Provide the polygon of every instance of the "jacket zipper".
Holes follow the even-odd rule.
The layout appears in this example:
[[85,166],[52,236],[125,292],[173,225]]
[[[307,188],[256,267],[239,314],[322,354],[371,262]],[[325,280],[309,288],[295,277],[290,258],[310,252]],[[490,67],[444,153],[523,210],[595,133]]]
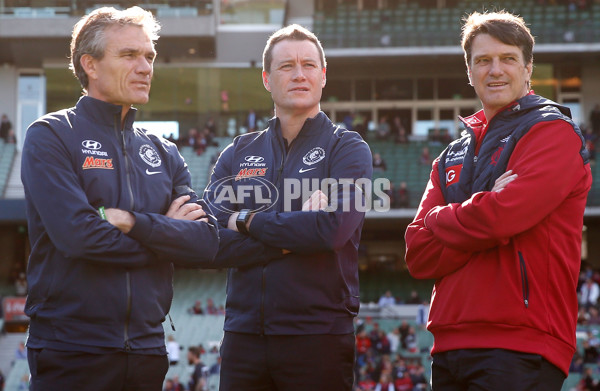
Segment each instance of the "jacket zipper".
[[[122,151],[124,157],[126,173],[126,182],[130,200],[130,207],[132,211],[134,207],[134,198],[131,183],[130,166],[126,149],[125,135],[123,130],[120,126],[120,114],[115,114],[115,132],[118,139],[120,139]],[[128,270],[125,277],[126,279],[126,289],[127,295],[126,300],[127,304],[126,309],[126,315],[124,327],[124,348],[126,351],[130,351],[131,347],[129,343],[129,335],[128,330],[131,318],[132,305],[131,284],[131,277]]]
[[[260,320],[261,330],[260,336],[265,336],[265,316],[264,312],[265,308],[265,299],[266,291],[265,293],[266,285],[266,272],[267,264],[265,264],[262,269],[261,290]],[[289,155],[289,151],[286,151],[285,147],[278,138],[278,143],[282,151],[284,157],[281,162],[279,169],[278,167],[277,177],[275,183],[275,187],[278,188],[282,173],[286,162]],[[291,144],[290,149],[291,151]]]
[[527,273],[526,266],[524,259],[521,252],[519,251],[518,253],[520,262],[520,266],[521,276],[522,287],[523,299],[525,307],[528,308],[529,302],[529,289]]

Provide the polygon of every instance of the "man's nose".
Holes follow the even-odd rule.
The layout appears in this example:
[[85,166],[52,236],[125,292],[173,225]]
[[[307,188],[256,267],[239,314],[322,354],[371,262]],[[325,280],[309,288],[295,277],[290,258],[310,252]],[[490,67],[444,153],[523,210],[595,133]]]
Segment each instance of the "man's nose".
[[490,70],[490,74],[495,76],[503,74],[503,70],[501,61],[497,58],[493,58],[495,59],[492,59]]

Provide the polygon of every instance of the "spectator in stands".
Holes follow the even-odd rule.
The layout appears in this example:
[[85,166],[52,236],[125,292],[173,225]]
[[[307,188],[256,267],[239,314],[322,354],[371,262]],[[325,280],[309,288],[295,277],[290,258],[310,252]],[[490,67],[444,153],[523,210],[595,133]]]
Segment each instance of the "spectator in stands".
[[407,304],[422,304],[423,301],[420,296],[416,290],[411,290],[410,296],[409,296],[405,302]]
[[577,390],[580,391],[598,391],[599,387],[598,381],[594,375],[594,367],[590,366],[586,366],[588,367],[584,367],[583,376],[579,382]]
[[600,325],[600,312],[597,307],[593,306],[589,308],[589,316],[586,322],[590,325]]
[[206,380],[208,370],[205,365],[202,361],[200,357],[200,349],[195,346],[190,346],[188,349],[188,364],[193,367],[193,371],[191,375],[190,379],[188,383],[188,390],[193,391],[206,391],[207,378]]
[[208,298],[207,301],[206,313],[210,315],[216,315],[218,312],[218,310],[214,303],[213,299],[212,298]]
[[586,339],[587,340],[583,340],[582,344],[583,354],[583,358],[584,364],[597,364],[600,353],[597,348],[597,347],[591,345],[589,341]]
[[17,296],[26,296],[28,291],[28,287],[27,283],[26,274],[24,273],[19,273],[19,275],[17,279],[14,284],[15,284],[15,292]]
[[205,314],[204,313],[204,311],[202,307],[201,300],[196,300],[194,304],[188,311],[190,314],[199,315]]
[[27,349],[24,342],[22,341],[20,341],[16,350],[15,349],[15,354],[14,356],[15,360],[26,360],[27,358]]
[[179,360],[181,347],[173,335],[169,335],[167,339],[167,346],[166,344],[167,353],[170,365],[173,366],[178,364]]
[[429,311],[429,304],[427,301],[423,301],[423,302],[419,304],[417,311],[416,320],[416,325],[421,329],[425,329],[427,323]]
[[33,123],[27,131],[22,152],[21,178],[24,186],[31,251],[27,271],[29,290],[25,310],[30,319],[27,350],[32,390],[68,390],[80,388],[103,390],[143,389],[161,390],[168,367],[163,323],[172,302],[173,263],[190,267],[211,262],[218,248],[218,233],[215,222],[202,209],[190,196],[191,176],[175,145],[134,125],[136,105],[148,102],[156,52],[154,46],[160,26],[152,13],[135,6],[121,11],[111,7],[102,7],[81,18],[74,27],[71,45],[71,68],[85,92],[74,107],[46,115]]
[[403,320],[398,328],[400,335],[400,341],[401,345],[400,345],[402,349],[407,349],[406,342],[406,337],[407,337],[409,333],[410,325],[407,320]]
[[[463,29],[462,41],[469,79],[482,103],[483,110],[465,119],[465,126],[470,130],[449,146],[436,161],[416,216],[406,231],[406,261],[411,274],[418,278],[436,279],[428,326],[435,339],[432,355],[432,387],[434,391],[476,387],[484,380],[488,391],[510,390],[515,391],[536,389],[560,390],[575,350],[575,322],[577,311],[576,287],[581,257],[583,215],[591,182],[591,172],[581,133],[570,117],[568,109],[535,94],[530,90],[534,39],[522,18],[503,11],[470,14]],[[557,180],[556,172],[564,173]],[[457,362],[471,364],[453,365]]]
[[413,385],[412,391],[427,390],[429,382],[425,375],[425,368],[421,363],[417,363],[417,364],[409,369],[409,375]]
[[600,288],[599,284],[595,282],[592,278],[587,278],[585,282],[580,289],[580,297],[579,304],[583,307],[588,311],[592,307],[597,306],[600,295]]
[[590,159],[591,161],[595,161],[596,151],[596,142],[598,135],[593,132],[591,127],[582,128],[583,131],[584,129],[584,137],[586,148],[588,151],[590,155]]
[[385,141],[389,140],[389,139],[391,135],[391,128],[388,122],[387,116],[383,115],[382,115],[379,120],[379,121],[376,132],[376,138],[379,140]]
[[[350,390],[353,382],[354,344],[353,320],[359,308],[358,261],[358,244],[365,213],[355,209],[355,198],[365,196],[350,185],[348,190],[340,191],[334,201],[351,207],[325,211],[330,199],[318,189],[303,203],[301,198],[280,198],[276,207],[265,210],[254,196],[236,200],[235,204],[217,200],[212,192],[205,191],[207,203],[220,206],[213,209],[222,226],[218,262],[230,268],[227,289],[227,311],[221,348],[222,363],[220,385],[222,391],[258,388],[273,381],[279,389],[296,388],[300,381],[305,389]],[[259,135],[241,135],[224,151],[215,167],[208,189],[215,183],[235,189],[239,183],[229,179],[248,163],[268,162],[268,169],[262,178],[283,189],[283,181],[308,179],[314,182],[329,178],[370,178],[372,174],[372,157],[368,146],[356,133],[337,128],[320,109],[320,100],[326,81],[326,63],[322,47],[314,34],[299,25],[291,25],[278,30],[269,38],[263,54],[263,84],[273,98],[276,115]],[[286,160],[283,172],[271,165]],[[294,367],[293,373],[278,368]]]
[[373,156],[373,172],[384,172],[387,170],[387,166],[386,162],[381,156],[379,153],[374,153]]
[[393,198],[394,202],[394,206],[397,208],[406,208],[410,207],[410,192],[407,185],[407,182],[401,181],[397,189]]
[[175,387],[174,383],[172,379],[169,378],[165,380],[165,385],[163,389],[163,391],[177,391]]
[[368,336],[365,328],[364,328],[358,332],[356,336],[356,352],[357,356],[356,360],[359,366],[365,365],[366,361],[366,356],[372,345],[370,337]]
[[9,137],[11,132],[13,132],[13,127],[11,122],[6,114],[2,114],[0,122],[0,138],[4,140],[5,144],[9,142]]
[[391,290],[386,290],[384,294],[380,297],[378,303],[379,307],[383,307],[392,306],[396,304],[396,300],[392,294]]
[[246,127],[248,132],[254,132],[258,130],[257,127],[257,116],[254,110],[250,109],[246,117],[245,124]]
[[379,378],[379,380],[374,389],[376,391],[395,391],[394,383],[392,381],[390,374],[387,372],[382,372]]
[[209,370],[209,374],[210,376],[214,375],[218,375],[220,374],[221,366],[221,358],[219,355],[216,359],[216,362],[210,366]]
[[355,113],[353,112],[349,112],[343,119],[344,128],[350,131],[354,130],[354,123]]
[[387,333],[387,338],[390,344],[390,351],[392,354],[397,352],[400,346],[400,334],[399,329],[396,327],[391,330],[391,331]]
[[395,116],[392,123],[391,130],[392,135],[396,144],[409,144],[408,134],[401,120],[400,116]]
[[185,391],[185,387],[184,386],[179,380],[179,376],[178,375],[174,375],[176,376],[173,376],[173,382],[174,390],[179,391]]
[[376,385],[376,382],[372,378],[368,372],[366,365],[359,368],[359,373],[357,377],[357,389],[354,391],[373,391]]
[[419,163],[422,165],[426,166],[430,165],[432,161],[430,152],[429,148],[425,146],[424,148],[423,146],[421,153],[419,157]]
[[600,104],[596,103],[594,107],[590,113],[590,126],[592,130],[592,131],[596,136],[600,135]]
[[192,149],[195,149],[196,140],[198,136],[198,132],[197,128],[191,128],[188,130],[188,134],[184,145],[192,147]]
[[418,344],[418,338],[416,333],[416,329],[412,326],[410,326],[407,334],[404,340],[405,346],[406,344],[406,349],[407,351],[412,353],[416,353],[419,351]]
[[573,358],[571,365],[569,369],[569,373],[576,373],[583,374],[584,364],[583,358],[579,352],[576,352]]

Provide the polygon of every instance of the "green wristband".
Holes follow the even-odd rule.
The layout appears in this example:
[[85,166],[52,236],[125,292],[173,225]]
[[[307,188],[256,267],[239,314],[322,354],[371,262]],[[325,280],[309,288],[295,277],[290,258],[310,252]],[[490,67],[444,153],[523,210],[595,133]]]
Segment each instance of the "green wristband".
[[105,208],[102,206],[100,206],[98,210],[99,216],[100,214],[101,219],[105,220],[107,219],[106,217]]

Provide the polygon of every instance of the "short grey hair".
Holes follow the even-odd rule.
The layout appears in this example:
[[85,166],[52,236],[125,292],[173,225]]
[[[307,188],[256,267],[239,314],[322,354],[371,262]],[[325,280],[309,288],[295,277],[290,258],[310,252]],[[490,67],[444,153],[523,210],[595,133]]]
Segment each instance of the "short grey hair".
[[74,27],[70,46],[71,60],[69,67],[80,82],[84,90],[87,90],[89,80],[80,62],[83,55],[88,54],[97,59],[103,59],[106,45],[105,32],[108,28],[115,26],[126,26],[130,25],[142,27],[154,43],[159,37],[160,25],[151,12],[145,10],[137,6],[123,10],[118,10],[112,7],[105,7],[99,8],[81,18]]

